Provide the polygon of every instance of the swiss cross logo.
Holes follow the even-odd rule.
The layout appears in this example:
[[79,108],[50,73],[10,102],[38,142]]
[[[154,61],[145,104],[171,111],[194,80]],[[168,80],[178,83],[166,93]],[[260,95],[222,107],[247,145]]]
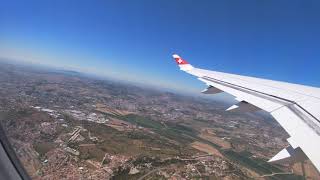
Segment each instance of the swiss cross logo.
[[175,54],[174,53],[173,57],[178,65],[184,65],[189,63],[187,62],[183,59],[177,55]]

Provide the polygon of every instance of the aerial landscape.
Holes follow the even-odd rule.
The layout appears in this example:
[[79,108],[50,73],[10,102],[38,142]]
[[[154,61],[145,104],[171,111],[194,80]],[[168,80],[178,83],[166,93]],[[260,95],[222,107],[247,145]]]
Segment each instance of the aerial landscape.
[[0,1],[0,180],[105,180],[257,180],[320,180],[320,174],[320,60],[320,1],[260,0],[226,1],[212,0],[139,0],[67,1],[63,0],[45,1],[4,1]]
[[320,178],[310,162],[306,162],[304,173],[300,164],[291,165],[287,164],[279,165],[271,164],[266,161],[287,145],[286,139],[287,135],[277,122],[268,116],[255,113],[237,113],[225,112],[226,104],[210,99],[195,97],[122,83],[90,76],[78,72],[15,64],[7,61],[1,61],[0,70],[0,120],[17,155],[32,179],[188,179],[303,179],[303,174],[310,179]]

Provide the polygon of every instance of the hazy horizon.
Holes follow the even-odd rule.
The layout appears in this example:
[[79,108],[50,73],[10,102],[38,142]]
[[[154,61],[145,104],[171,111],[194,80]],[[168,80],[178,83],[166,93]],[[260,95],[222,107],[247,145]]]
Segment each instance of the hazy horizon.
[[[227,105],[236,102],[231,96],[224,93],[213,95],[206,95],[201,93],[202,88],[197,91],[181,91],[181,90],[168,87],[156,86],[147,83],[136,81],[121,79],[106,75],[102,75],[96,74],[93,72],[82,72],[81,70],[64,68],[65,67],[56,67],[48,65],[42,64],[30,63],[30,62],[1,58],[0,56],[0,62],[4,62],[10,64],[22,66],[27,67],[25,66],[30,67],[41,68],[41,70],[46,70],[63,71],[68,72],[66,71],[71,71],[75,73],[79,73],[87,77],[99,80],[111,81],[115,83],[125,84],[129,85],[133,85],[141,88],[145,88],[158,91],[172,93],[185,96],[196,97],[213,100]],[[204,87],[206,87],[205,84]]]

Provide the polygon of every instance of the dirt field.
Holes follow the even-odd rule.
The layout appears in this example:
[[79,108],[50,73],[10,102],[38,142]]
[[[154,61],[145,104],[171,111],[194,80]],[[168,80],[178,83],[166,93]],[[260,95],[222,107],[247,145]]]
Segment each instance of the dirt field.
[[216,155],[222,157],[224,156],[218,151],[218,150],[211,146],[207,144],[196,141],[196,142],[191,143],[191,146],[196,149],[203,152],[210,154]]
[[133,125],[125,121],[120,120],[115,118],[109,118],[109,123],[106,124],[106,125],[115,129],[119,131],[133,130],[131,129],[133,129]]
[[131,112],[120,110],[113,109],[102,104],[96,104],[96,111],[109,114],[116,115],[123,115],[134,114]]
[[[305,162],[304,165],[305,174],[304,175],[306,179],[311,180],[316,179],[320,179],[320,175],[319,174],[315,168],[311,163],[309,159],[308,161]],[[293,170],[295,174],[303,175],[303,171],[302,168],[301,163],[295,163],[293,166]]]
[[231,144],[229,142],[222,139],[214,135],[216,134],[210,129],[205,128],[205,129],[202,130],[200,135],[198,136],[201,137],[203,139],[207,140],[222,147],[223,149],[227,149],[231,148]]

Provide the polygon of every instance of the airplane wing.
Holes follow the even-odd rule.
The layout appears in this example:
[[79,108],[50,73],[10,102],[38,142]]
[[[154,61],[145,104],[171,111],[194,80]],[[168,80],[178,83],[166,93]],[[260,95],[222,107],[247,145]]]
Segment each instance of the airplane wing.
[[231,74],[195,68],[179,56],[174,53],[173,57],[179,66],[181,70],[195,76],[209,86],[201,93],[210,94],[225,92],[234,96],[240,102],[227,109],[227,111],[251,112],[259,110],[264,110],[270,113],[287,132],[290,136],[287,140],[291,146],[284,149],[268,161],[273,162],[302,161],[309,158],[319,172],[320,170],[320,96],[320,88],[311,87],[283,82],[269,80]]

